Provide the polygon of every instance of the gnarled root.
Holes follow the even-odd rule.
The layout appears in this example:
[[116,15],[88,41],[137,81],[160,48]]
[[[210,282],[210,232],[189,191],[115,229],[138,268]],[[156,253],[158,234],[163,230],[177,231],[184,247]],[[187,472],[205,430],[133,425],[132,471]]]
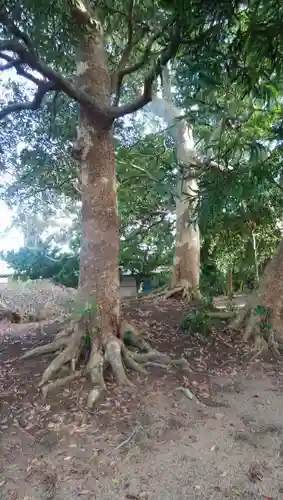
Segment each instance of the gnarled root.
[[258,337],[255,342],[255,346],[251,353],[248,353],[248,358],[247,363],[251,363],[257,359],[262,357],[268,350],[268,345],[264,340],[262,337]]
[[194,289],[189,285],[191,284],[187,283],[171,288],[167,288],[161,291],[155,292],[153,292],[154,296],[157,297],[164,297],[164,299],[175,298],[182,300],[190,301],[193,300],[201,300],[202,297],[200,292],[199,289]]
[[121,348],[125,364],[128,368],[132,369],[140,373],[146,374],[148,372],[147,371],[142,365],[137,362],[136,362],[131,353],[125,346],[126,345],[122,344]]
[[63,338],[58,338],[54,340],[51,344],[47,344],[39,346],[29,351],[22,356],[23,359],[28,359],[28,358],[40,355],[47,353],[55,352],[60,350],[65,346],[67,345],[68,341],[69,340],[65,337],[61,337]]
[[167,299],[173,297],[179,297],[183,300],[191,301],[192,300],[197,299],[201,299],[201,294],[199,290],[197,289],[193,289],[188,285],[185,285],[171,289],[169,289],[165,295],[165,299]]
[[90,338],[84,329],[82,321],[71,322],[69,327],[55,336],[54,340],[50,345],[40,346],[23,355],[25,359],[35,355],[60,351],[43,373],[42,379],[39,385],[42,389],[43,396],[46,397],[49,392],[70,382],[85,372],[90,378],[94,387],[88,395],[87,406],[92,407],[99,403],[107,389],[104,377],[106,372],[110,368],[115,380],[119,386],[134,387],[126,373],[126,367],[142,374],[147,374],[146,366],[158,366],[159,368],[176,367],[183,369],[191,369],[185,359],[177,360],[171,360],[169,356],[154,349],[142,337],[135,327],[126,321],[122,319],[119,330],[119,335],[115,335],[111,332],[102,334],[95,328],[91,333],[91,347],[89,356],[84,369],[78,368],[86,343],[86,337]]
[[278,322],[273,311],[258,304],[256,294],[241,311],[230,326],[233,330],[243,330],[243,339],[247,342],[252,341],[255,347],[255,354],[252,353],[252,355],[249,361],[250,362],[263,355],[269,349],[275,358],[283,360],[280,351],[280,343],[277,342],[283,337],[280,333],[281,328],[278,329],[276,326]]
[[236,330],[240,329],[245,322],[248,316],[251,312],[252,306],[251,301],[248,301],[246,305],[241,309],[229,326],[230,328],[231,329],[236,331]]
[[58,379],[53,382],[50,382],[42,388],[42,393],[44,400],[50,392],[55,390],[60,387],[62,387],[73,381],[73,380],[77,378],[81,375],[81,371],[78,371],[72,374]]

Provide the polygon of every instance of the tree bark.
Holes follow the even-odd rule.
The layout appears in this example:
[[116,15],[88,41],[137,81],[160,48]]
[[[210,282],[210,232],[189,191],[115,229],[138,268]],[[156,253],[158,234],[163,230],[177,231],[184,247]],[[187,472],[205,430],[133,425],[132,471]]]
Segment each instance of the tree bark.
[[243,328],[245,341],[253,340],[260,348],[260,353],[264,346],[270,348],[272,352],[276,357],[281,358],[280,350],[283,345],[283,238],[278,245],[276,255],[268,263],[260,280],[258,288],[251,295],[245,308],[239,314],[235,321],[231,326],[236,329]]
[[[111,123],[95,121],[86,108],[80,107],[80,123],[77,133],[77,140],[73,148],[74,155],[80,159],[81,167],[82,217],[82,236],[80,258],[80,274],[78,295],[81,304],[86,308],[94,307],[93,316],[103,335],[117,335],[120,318],[119,297],[119,271],[118,267],[119,251],[119,221],[117,210],[116,165]],[[77,66],[77,73],[78,85],[85,91],[98,99],[102,107],[110,105],[110,79],[108,71],[106,55],[101,34],[97,28],[93,33],[83,37],[78,53]]]
[[176,238],[174,262],[170,287],[173,293],[178,290],[182,290],[185,296],[190,297],[194,296],[199,297],[200,257],[200,238],[197,217],[198,191],[198,182],[195,173],[195,167],[197,160],[197,155],[193,140],[192,129],[184,119],[180,119],[182,112],[173,105],[169,72],[166,67],[163,72],[163,99],[155,98],[152,103],[152,108],[155,114],[161,117],[166,121],[168,125],[175,144],[176,155],[180,170],[178,175],[176,199]]
[[[94,385],[88,396],[88,406],[91,407],[97,403],[106,389],[104,371],[110,367],[118,385],[132,385],[126,374],[125,366],[142,373],[146,373],[144,366],[155,359],[170,362],[168,357],[150,348],[149,344],[143,340],[134,327],[120,317],[119,240],[119,219],[117,211],[116,170],[115,154],[112,135],[112,123],[101,112],[101,118],[95,120],[88,108],[81,104],[80,113],[80,122],[77,132],[77,138],[73,148],[73,155],[81,162],[82,217],[82,237],[80,259],[80,275],[76,310],[67,328],[57,334],[54,341],[49,346],[41,346],[25,354],[25,358],[48,352],[59,352],[44,372],[40,383],[44,397],[50,391],[67,383],[81,374],[80,368],[82,355],[87,347],[88,353],[85,370]],[[95,15],[91,12],[79,1],[74,11],[74,23],[78,26],[87,24],[78,52],[77,67],[77,81],[81,89],[96,99],[102,109],[108,107],[110,100],[110,80],[100,24]],[[73,373],[66,376],[69,364]],[[131,346],[131,350],[127,349],[126,344]],[[50,381],[57,376],[57,381]]]
[[231,265],[228,267],[227,276],[227,294],[229,298],[232,298],[233,296],[233,268]]
[[[77,131],[77,137],[72,150],[73,155],[80,163],[81,171],[82,219],[82,235],[80,257],[80,274],[75,311],[69,328],[57,335],[54,342],[49,346],[49,350],[61,351],[44,372],[41,383],[45,396],[48,391],[47,383],[53,390],[55,382],[49,382],[67,364],[71,363],[71,369],[75,373],[82,352],[87,344],[89,352],[86,370],[95,386],[89,397],[88,405],[92,406],[99,399],[101,394],[106,388],[103,376],[105,365],[110,366],[119,384],[129,384],[122,362],[122,342],[118,337],[123,335],[120,322],[119,271],[119,220],[117,210],[116,169],[115,154],[112,133],[112,121],[102,114],[100,118],[94,117],[87,107],[81,103],[80,110],[80,122]],[[79,88],[95,98],[102,108],[107,109],[110,103],[110,79],[101,26],[95,14],[78,1],[73,10],[74,22],[81,31],[80,45],[77,54],[77,84]],[[28,356],[38,353],[34,349]],[[60,378],[56,385],[63,385]]]
[[257,246],[257,242],[256,235],[253,230],[252,233],[252,240],[254,256],[255,277],[255,285],[258,286],[259,282],[259,266],[258,261]]

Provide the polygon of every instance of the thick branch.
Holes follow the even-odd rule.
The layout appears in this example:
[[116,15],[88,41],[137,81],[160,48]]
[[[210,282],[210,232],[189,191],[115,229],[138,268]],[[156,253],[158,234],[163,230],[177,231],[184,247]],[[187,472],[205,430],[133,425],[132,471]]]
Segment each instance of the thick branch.
[[18,59],[19,58],[15,59],[9,56],[6,56],[6,54],[1,54],[0,52],[0,59],[3,59],[8,62],[7,63],[3,65],[0,65],[0,71],[4,71],[9,69],[16,68],[17,65],[20,64],[20,60]]
[[110,108],[103,108],[98,104],[97,100],[85,92],[75,87],[72,82],[45,64],[32,53],[27,50],[20,42],[13,40],[5,40],[0,42],[0,52],[7,51],[13,52],[17,54],[23,64],[27,64],[31,69],[39,72],[40,74],[51,82],[53,86],[62,91],[71,98],[75,100],[86,107],[92,115],[92,117],[105,121],[113,121],[114,117],[110,116]]
[[39,85],[36,93],[33,100],[28,102],[17,103],[13,103],[3,108],[0,112],[0,120],[4,118],[8,115],[12,113],[19,112],[23,110],[35,110],[39,108],[44,97],[49,91],[55,90],[54,84],[50,82],[44,82]]
[[0,65],[0,71],[3,71],[11,69],[15,66],[14,63],[7,63],[3,65]]
[[4,65],[0,67],[1,72],[10,68],[14,68],[19,76],[21,76],[32,82],[37,85],[39,85],[43,82],[40,80],[33,75],[27,72],[23,67],[22,62],[20,58],[15,59],[12,57],[6,54],[0,53],[0,59],[4,59],[7,63],[4,67]]
[[133,14],[134,0],[131,0],[130,5],[128,18],[128,40],[122,55],[117,69],[112,76],[112,91],[116,86],[114,106],[118,106],[121,92],[121,89],[124,77],[137,71],[143,67],[148,61],[152,47],[155,41],[157,41],[164,32],[164,30],[172,24],[172,20],[164,24],[160,30],[151,37],[149,39],[143,52],[141,59],[132,65],[126,67],[126,65],[133,49],[143,38],[146,33],[147,35],[149,29],[147,25],[143,26],[140,35],[133,36]]
[[173,36],[170,44],[166,47],[157,60],[153,68],[149,72],[144,81],[144,85],[143,94],[133,102],[124,106],[118,107],[113,107],[110,112],[111,117],[113,120],[115,119],[137,111],[150,102],[152,98],[152,90],[153,84],[157,76],[161,75],[163,67],[167,64],[169,60],[176,56],[180,43],[180,34],[177,32],[174,37]]
[[23,42],[29,51],[35,54],[35,48],[32,42],[32,41],[28,35],[20,30],[15,24],[12,19],[10,19],[7,13],[4,9],[2,5],[1,7],[0,14],[0,23],[4,25],[11,34],[12,35]]
[[[29,37],[16,27],[13,22],[2,9],[0,12],[0,22],[5,25],[10,33],[21,41],[15,40],[4,40],[0,42],[0,52],[8,51],[17,54],[22,64],[26,64],[33,70],[37,71],[46,79],[50,82],[50,90],[55,88],[62,91],[67,95],[87,108],[93,119],[96,119],[103,123],[110,125],[115,119],[139,110],[149,102],[152,98],[152,89],[155,78],[162,73],[162,67],[166,65],[169,60],[175,56],[179,47],[181,38],[180,28],[176,27],[176,32],[168,46],[163,51],[153,67],[149,72],[144,81],[143,95],[130,104],[120,107],[102,107],[96,99],[74,85],[70,80],[64,77],[41,61],[34,50],[33,45]],[[44,87],[40,86],[33,101],[29,103],[15,105],[5,108],[2,112],[2,117],[11,112],[15,112],[24,109],[36,109],[43,98],[42,92]],[[122,68],[119,77],[121,83],[124,76],[133,72],[141,67],[147,59],[149,50],[148,48],[144,54],[142,60],[131,67],[127,68]],[[129,45],[132,41],[132,28],[130,28],[128,39]],[[151,46],[160,34],[159,32],[151,41]],[[86,11],[89,18],[89,14],[87,10]],[[44,92],[48,91],[47,87]]]
[[158,40],[164,31],[164,30],[167,26],[167,24],[164,26],[154,35],[150,38],[146,46],[143,54],[140,60],[138,61],[134,64],[130,66],[126,67],[121,67],[120,71],[119,72],[119,78],[123,78],[122,79],[126,76],[135,72],[142,68],[146,63],[147,62],[154,42]]

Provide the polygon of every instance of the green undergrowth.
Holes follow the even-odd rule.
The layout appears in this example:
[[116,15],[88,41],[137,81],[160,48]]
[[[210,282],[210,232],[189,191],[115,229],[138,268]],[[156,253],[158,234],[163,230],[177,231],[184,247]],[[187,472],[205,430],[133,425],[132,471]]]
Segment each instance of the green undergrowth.
[[208,296],[201,299],[190,303],[190,308],[183,316],[181,320],[180,327],[185,330],[191,335],[209,336],[212,332],[213,327],[219,326],[219,318],[212,318],[210,315],[211,312],[215,312],[216,310],[213,306],[213,296]]

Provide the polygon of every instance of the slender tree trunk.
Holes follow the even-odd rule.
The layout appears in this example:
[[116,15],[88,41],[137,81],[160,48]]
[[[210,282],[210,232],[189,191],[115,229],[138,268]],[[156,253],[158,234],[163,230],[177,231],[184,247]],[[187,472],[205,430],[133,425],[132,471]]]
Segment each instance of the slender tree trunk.
[[200,238],[197,217],[198,191],[198,184],[195,173],[195,166],[197,157],[192,134],[192,129],[184,119],[180,119],[182,112],[173,105],[172,98],[170,81],[168,69],[166,67],[163,72],[163,99],[155,98],[152,104],[153,110],[156,114],[166,120],[175,144],[176,155],[180,170],[178,175],[176,199],[176,241],[174,263],[170,287],[173,293],[177,290],[181,289],[186,297],[199,296],[200,258]]
[[228,267],[227,278],[227,294],[229,298],[232,298],[233,296],[233,267],[231,266]]
[[258,261],[257,246],[257,242],[255,233],[252,230],[252,240],[254,256],[255,277],[255,286],[258,286],[259,282],[259,266]]
[[283,238],[278,245],[276,255],[268,263],[260,280],[258,288],[251,295],[245,308],[239,314],[232,326],[234,328],[242,328],[244,325],[244,337],[246,341],[251,340],[255,341],[257,345],[260,345],[260,353],[265,347],[269,346],[274,355],[281,358],[280,349],[283,345]]
[[[190,176],[190,169],[188,166],[180,175],[177,186],[176,211],[176,237],[174,263],[170,288],[173,290],[180,287],[186,292],[193,296],[199,296],[200,259],[200,241],[199,228],[196,220],[196,211],[198,186],[196,180]],[[178,131],[180,135],[179,148],[177,145],[178,159],[180,163],[181,153],[181,145],[184,151],[184,146],[186,135],[186,128],[181,129],[181,124],[178,124]]]

